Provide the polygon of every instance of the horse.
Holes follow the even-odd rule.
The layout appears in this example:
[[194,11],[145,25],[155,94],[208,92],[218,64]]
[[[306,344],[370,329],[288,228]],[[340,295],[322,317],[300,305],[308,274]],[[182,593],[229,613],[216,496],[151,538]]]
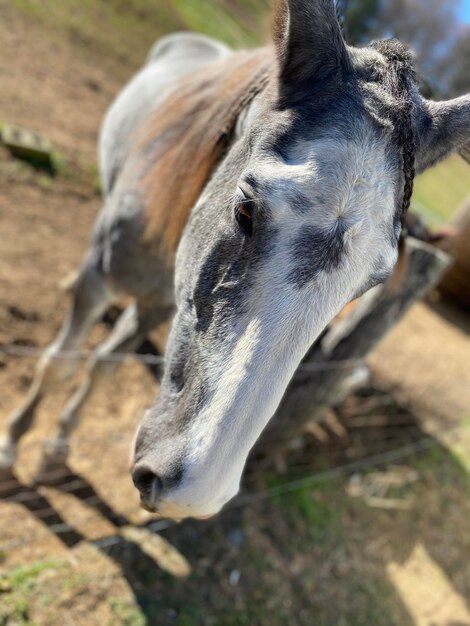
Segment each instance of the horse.
[[99,152],[104,201],[74,286],[71,309],[57,338],[45,351],[24,404],[10,418],[0,452],[2,468],[13,467],[19,438],[30,428],[37,405],[49,387],[69,376],[78,360],[56,358],[64,351],[74,355],[89,331],[111,304],[124,295],[133,299],[104,343],[92,354],[85,381],[65,406],[55,435],[45,451],[46,459],[65,459],[86,399],[115,353],[133,352],[152,330],[173,316],[158,399],[144,415],[134,442],[131,472],[144,508],[168,518],[206,518],[215,515],[237,493],[248,453],[277,409],[287,385],[310,346],[346,304],[389,277],[397,263],[404,217],[409,206],[415,176],[470,141],[470,96],[435,103],[420,96],[410,50],[396,40],[378,41],[360,49],[346,45],[332,0],[279,0],[274,9],[272,43],[259,49],[235,51],[207,37],[185,32],[168,36],[156,43],[145,64],[110,107],[101,130]]

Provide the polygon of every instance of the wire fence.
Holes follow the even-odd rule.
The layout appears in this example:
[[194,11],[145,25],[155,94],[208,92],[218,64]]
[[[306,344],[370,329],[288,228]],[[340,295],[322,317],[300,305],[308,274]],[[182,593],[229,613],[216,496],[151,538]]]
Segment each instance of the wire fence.
[[[117,533],[88,541],[103,549],[129,540],[119,534],[119,528],[124,524],[131,525],[127,518],[137,513],[137,504],[114,512],[96,492],[84,498],[82,493],[91,487],[86,480],[71,473],[70,469],[65,467],[54,469],[42,474],[43,485],[33,486],[20,483],[16,478],[0,481],[0,501],[24,505],[36,519],[44,522],[49,532],[59,537],[71,533],[77,532],[77,528],[62,519],[59,511],[48,503],[47,497],[43,495],[41,487],[57,487],[60,493],[75,495],[80,502],[95,509],[91,515],[80,515],[80,527],[96,520],[98,515],[105,509],[112,514],[103,516],[112,523],[119,519],[119,525],[115,525]],[[442,433],[436,433],[434,437],[426,436],[409,444],[404,445],[320,472],[315,472],[308,476],[268,488],[245,491],[226,507],[226,511],[253,505],[261,501],[314,487],[318,483],[336,479],[352,473],[401,461],[408,457],[428,451],[440,446],[439,434],[449,436],[449,429],[443,429]],[[155,355],[114,353],[105,356],[104,360],[121,363],[133,359],[145,365],[164,364],[164,357]],[[302,363],[298,370],[309,371],[317,371],[335,368],[350,368],[365,362],[362,358],[318,363]],[[0,345],[0,353],[11,358],[37,358],[43,354],[43,350],[32,347],[13,345]],[[58,359],[88,360],[94,353],[90,351],[59,351],[52,356]],[[176,524],[169,520],[157,520],[149,523],[135,525],[155,534]],[[19,537],[0,544],[1,550],[5,552],[36,542],[31,538]],[[129,440],[128,435],[114,433],[108,437],[108,443],[115,443]],[[101,441],[103,437],[85,436],[80,438],[80,444]],[[23,443],[22,449],[44,445],[45,439]]]
[[[308,476],[293,480],[289,480],[279,485],[247,492],[243,492],[224,508],[224,512],[256,504],[269,499],[287,495],[300,490],[313,489],[316,485],[348,476],[353,473],[363,472],[370,469],[397,463],[409,457],[425,453],[441,446],[439,442],[440,435],[448,437],[459,432],[460,426],[453,429],[444,429],[432,437],[428,436],[409,444],[319,472],[315,472]],[[19,486],[18,480],[0,482],[0,501],[25,505],[46,498],[34,490],[7,496],[7,488],[11,489]],[[125,537],[113,534],[88,541],[98,547],[105,548],[127,541]],[[152,522],[135,526],[151,532],[160,532],[173,526],[177,523],[170,520],[157,520]],[[77,478],[57,487],[61,493],[71,494],[89,485],[81,478]],[[53,506],[46,506],[42,508],[29,510],[41,522],[61,515]],[[64,521],[54,524],[47,524],[47,529],[57,536],[77,531],[77,528]],[[31,539],[19,538],[8,542],[0,543],[0,548],[4,552],[34,543]],[[137,513],[137,509],[135,505],[116,512],[112,511],[115,517],[125,521],[126,525],[132,525],[126,518]],[[102,498],[96,494],[85,498],[77,496],[82,504],[94,507],[104,504]],[[80,527],[93,522],[101,512],[99,506],[91,515],[80,515]],[[70,470],[64,469],[51,472],[48,477],[55,480],[70,477]],[[116,529],[118,533],[122,522]]]

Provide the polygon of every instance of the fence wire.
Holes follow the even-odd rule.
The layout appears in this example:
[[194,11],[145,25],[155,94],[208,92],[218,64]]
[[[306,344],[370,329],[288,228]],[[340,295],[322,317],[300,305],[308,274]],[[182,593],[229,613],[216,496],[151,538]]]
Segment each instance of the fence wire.
[[[227,511],[251,505],[273,497],[286,495],[296,491],[315,487],[317,483],[336,479],[351,473],[391,463],[395,463],[415,454],[419,454],[440,446],[438,440],[440,434],[449,436],[449,429],[443,429],[441,433],[436,433],[436,437],[425,437],[415,442],[348,463],[273,487],[243,493],[223,509]],[[27,506],[35,501],[48,500],[36,488],[56,488],[60,493],[71,494],[90,487],[86,480],[74,475],[70,470],[64,467],[41,474],[44,483],[33,487],[22,483],[15,479],[0,481],[0,501]],[[130,515],[136,515],[137,505],[114,512],[98,494],[87,497],[76,496],[80,503],[96,508],[92,515],[80,516],[80,526],[96,520],[99,515],[113,524],[113,519],[107,518],[101,509],[106,508],[112,513],[115,520],[122,519],[125,524],[115,525],[117,534],[89,540],[91,544],[103,549],[128,541],[125,537],[119,535],[119,528],[123,525],[132,525],[126,518]],[[164,364],[164,357],[150,354],[122,353],[112,353],[99,358],[105,361],[123,363],[132,360],[148,365],[157,365]],[[298,371],[319,371],[343,368],[350,368],[364,363],[364,359],[348,359],[316,363],[303,363],[299,365]],[[0,353],[11,358],[37,358],[43,355],[45,351],[37,348],[11,344],[0,346]],[[95,351],[60,351],[51,355],[56,359],[86,360],[97,354]],[[57,517],[62,518],[61,513],[52,506],[28,509],[34,517],[45,522],[49,518]],[[155,533],[168,529],[176,524],[170,520],[157,520],[152,522],[135,526]],[[76,528],[64,521],[56,524],[45,525],[49,531],[57,536],[79,532]],[[19,538],[0,545],[3,552],[23,546],[39,543],[41,540]],[[114,435],[107,442],[115,443],[129,440],[128,434]],[[32,441],[22,445],[22,449],[40,446],[47,441],[43,439],[39,441]],[[86,437],[80,437],[80,444],[101,441],[101,437]],[[22,493],[13,493],[17,488],[26,490]],[[64,484],[60,484],[60,479],[71,479]]]
[[[313,489],[316,485],[370,469],[402,461],[406,458],[440,447],[439,438],[444,435],[448,438],[459,431],[460,427],[449,429],[443,429],[432,437],[424,437],[416,442],[319,472],[315,472],[308,476],[268,488],[242,493],[224,508],[222,513],[253,505],[271,498],[283,496],[305,489]],[[117,512],[112,511],[116,517],[126,521],[115,528],[118,534],[111,535],[87,541],[103,549],[129,540],[119,534],[119,528],[126,525],[144,529],[156,533],[177,525],[175,521],[162,519],[144,524],[133,524],[125,518],[137,512],[137,507],[133,506]],[[2,500],[6,503],[24,504],[29,501],[44,498],[41,493],[27,493],[8,496]],[[41,541],[21,538],[0,544],[0,548],[5,552],[27,545],[32,545]],[[47,525],[47,530],[58,536],[79,531],[65,521],[57,524]],[[44,520],[50,517],[62,515],[54,507],[50,506],[35,510],[29,510],[36,519]],[[57,487],[58,491],[72,494],[77,489],[87,485],[86,481],[78,479]],[[97,508],[92,515],[80,516],[80,527],[96,520],[100,514],[110,523],[114,523]],[[79,498],[79,502],[92,507],[100,504],[107,506],[98,494],[87,498]],[[70,472],[63,470],[63,475],[56,471],[54,478],[70,476]],[[1,488],[8,484],[0,482],[0,499],[6,490]],[[16,481],[10,481],[10,486],[24,486]],[[49,487],[46,483],[43,487]]]

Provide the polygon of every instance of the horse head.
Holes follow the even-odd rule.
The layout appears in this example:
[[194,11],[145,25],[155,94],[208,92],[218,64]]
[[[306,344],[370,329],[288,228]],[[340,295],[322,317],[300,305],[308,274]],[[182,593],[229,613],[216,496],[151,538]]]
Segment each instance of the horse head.
[[173,518],[212,516],[237,493],[247,455],[278,406],[288,384],[305,353],[326,326],[349,301],[387,278],[396,265],[403,215],[409,205],[415,172],[421,172],[470,139],[470,97],[442,103],[427,102],[419,95],[409,50],[393,39],[356,50],[345,43],[332,0],[280,0],[275,13],[273,50],[260,87],[240,106],[230,129],[223,129],[227,143],[192,211],[177,250],[175,276],[177,309],[168,342],[164,375],[158,400],[145,415],[136,438],[133,476],[145,507]]

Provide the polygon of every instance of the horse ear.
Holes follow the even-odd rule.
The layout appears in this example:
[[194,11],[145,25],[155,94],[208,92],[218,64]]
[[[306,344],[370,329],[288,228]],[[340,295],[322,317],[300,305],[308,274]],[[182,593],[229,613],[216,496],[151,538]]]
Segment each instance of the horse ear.
[[279,62],[281,83],[286,86],[308,81],[326,79],[349,66],[349,57],[347,49],[337,17],[334,0],[278,0],[274,16],[273,36]]
[[470,94],[449,101],[437,102],[425,101],[426,113],[425,122],[420,124],[420,128],[416,133],[417,148],[416,153],[416,167],[418,172],[422,172],[435,164],[455,151],[464,151],[466,146],[470,145]]

